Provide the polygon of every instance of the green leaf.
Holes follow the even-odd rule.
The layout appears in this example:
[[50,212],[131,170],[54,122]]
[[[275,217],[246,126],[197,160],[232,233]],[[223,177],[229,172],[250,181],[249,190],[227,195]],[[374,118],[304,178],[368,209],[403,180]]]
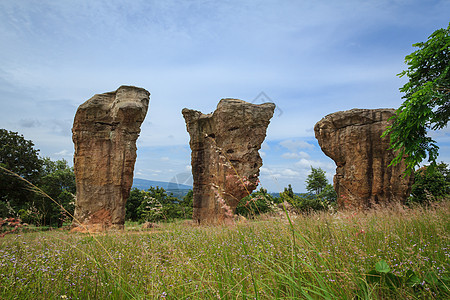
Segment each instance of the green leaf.
[[413,272],[415,271],[409,270],[408,270],[405,277],[406,278],[406,282],[405,282],[407,286],[412,287],[413,287],[421,283],[421,281],[419,277]]
[[435,272],[431,271],[429,271],[425,276],[425,281],[429,284],[433,285],[437,285],[439,282],[439,280]]
[[381,273],[388,273],[390,272],[390,268],[386,261],[382,260],[375,264],[375,270]]
[[380,284],[381,282],[381,276],[377,271],[373,270],[370,270],[366,276],[366,281],[370,284],[376,284],[374,283]]
[[402,279],[394,274],[392,273],[386,273],[386,283],[389,288],[398,288],[402,286]]

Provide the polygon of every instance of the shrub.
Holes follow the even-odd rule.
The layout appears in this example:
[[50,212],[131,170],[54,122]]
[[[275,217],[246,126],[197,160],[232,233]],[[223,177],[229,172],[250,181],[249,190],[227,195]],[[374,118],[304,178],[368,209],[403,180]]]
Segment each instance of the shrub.
[[272,211],[274,206],[274,198],[269,194],[268,194],[266,189],[260,187],[259,191],[255,192],[248,196],[243,198],[239,203],[236,209],[236,214],[238,214],[246,217],[253,216]]
[[410,204],[416,203],[417,204],[428,204],[432,202],[439,201],[449,197],[450,189],[450,179],[448,175],[449,174],[448,165],[444,163],[440,163],[436,168],[432,168],[425,166],[417,170],[414,175],[415,177],[414,183],[412,187],[410,199],[409,197],[408,202]]

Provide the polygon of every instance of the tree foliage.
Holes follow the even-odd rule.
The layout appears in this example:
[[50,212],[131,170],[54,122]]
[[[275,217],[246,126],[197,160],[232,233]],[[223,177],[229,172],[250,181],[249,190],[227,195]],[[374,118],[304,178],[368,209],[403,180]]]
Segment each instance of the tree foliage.
[[420,48],[404,58],[409,68],[397,75],[401,77],[407,76],[409,80],[400,90],[404,95],[405,100],[392,119],[393,123],[382,136],[390,136],[391,149],[398,150],[397,155],[390,165],[396,164],[405,159],[409,172],[417,166],[428,156],[428,161],[435,165],[439,148],[434,140],[427,135],[428,131],[441,129],[447,126],[450,114],[450,23],[448,28],[436,30],[425,42],[417,43],[412,46]]
[[438,164],[436,168],[430,168],[425,166],[417,170],[414,175],[415,179],[412,187],[411,194],[410,198],[408,199],[408,203],[428,204],[432,202],[439,201],[449,197],[450,195],[450,179],[449,175],[450,171],[448,165],[442,162],[443,163]]
[[41,178],[37,186],[55,201],[37,194],[35,202],[37,210],[42,214],[41,223],[43,225],[56,225],[60,227],[64,221],[69,221],[70,217],[64,210],[65,208],[72,216],[74,212],[74,196],[76,192],[76,186],[73,168],[69,167],[68,163],[65,159],[53,161],[49,158],[43,158],[43,167],[41,173]]
[[337,201],[337,194],[332,185],[327,183],[327,184],[325,187],[318,196],[320,199],[333,203]]
[[187,194],[185,195],[180,203],[181,209],[181,215],[183,219],[188,219],[192,218],[193,212],[193,190],[189,190]]
[[152,196],[153,193],[149,191],[143,191],[143,200],[140,205],[137,209],[137,213],[139,216],[139,220],[145,222],[155,222],[163,220],[167,218],[164,213],[162,204],[160,200]]
[[324,171],[319,167],[320,168],[315,168],[311,166],[311,172],[308,176],[306,182],[307,185],[306,188],[308,191],[314,193],[315,195],[319,195],[326,187],[328,183],[328,181],[326,178],[325,171]]
[[138,221],[139,219],[138,211],[137,210],[139,206],[140,206],[144,199],[144,194],[141,190],[137,188],[132,188],[134,189],[131,189],[129,197],[126,203],[126,214],[125,219],[131,221]]
[[252,193],[252,194],[243,198],[239,203],[236,209],[236,214],[241,215],[246,217],[255,216],[261,214],[266,213],[271,211],[276,201],[274,197],[268,193],[266,189],[260,187],[260,190]]
[[135,188],[132,189],[126,204],[126,220],[131,221],[148,222],[168,221],[176,219],[185,219],[192,218],[192,198],[193,194],[191,190],[181,200],[166,192],[163,188],[157,187],[152,187],[146,191]]
[[[4,129],[0,129],[0,166],[18,175],[16,176],[4,170],[0,170],[0,217],[20,217],[24,222],[39,225],[44,225],[61,226],[64,220],[70,218],[61,207],[64,207],[72,215],[74,208],[74,195],[76,191],[74,171],[65,160],[61,160],[53,161],[49,158],[40,158],[38,154],[39,150],[35,149],[33,142],[25,139],[22,135]],[[51,197],[54,201],[33,190],[29,184],[22,180],[18,176],[25,179]]]
[[[27,140],[16,132],[9,131],[4,129],[0,129],[0,166],[13,172],[34,184],[38,183],[42,167],[42,163],[38,154],[39,150],[35,149],[32,141]],[[12,209],[26,208],[27,204],[33,200],[34,194],[28,187],[24,181],[0,169],[0,213],[4,215],[10,215]]]

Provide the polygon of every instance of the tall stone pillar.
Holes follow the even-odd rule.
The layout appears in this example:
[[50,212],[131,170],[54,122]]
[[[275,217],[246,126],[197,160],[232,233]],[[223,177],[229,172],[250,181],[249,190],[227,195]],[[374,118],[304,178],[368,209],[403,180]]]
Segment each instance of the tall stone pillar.
[[314,129],[317,140],[324,153],[335,161],[337,167],[334,179],[334,187],[338,196],[338,206],[344,208],[362,209],[368,208],[376,204],[385,206],[395,202],[404,203],[410,192],[412,181],[411,176],[405,176],[406,167],[403,162],[393,167],[388,166],[395,156],[394,152],[389,149],[389,138],[380,138],[390,123],[389,118],[395,115],[395,109],[352,109],[352,110],[337,112],[326,116],[315,125]]
[[73,231],[101,231],[107,229],[123,229],[125,216],[125,205],[128,198],[133,181],[133,174],[136,157],[136,141],[140,132],[140,127],[145,118],[148,109],[150,93],[144,89],[131,86],[121,86],[114,92],[95,95],[80,106],[76,113],[72,130],[75,149],[74,160],[77,193],[73,225]]
[[192,171],[194,180],[193,197],[194,206],[193,219],[199,223],[227,223],[231,221],[239,201],[250,193],[256,188],[258,183],[259,169],[262,165],[262,160],[258,152],[266,136],[266,131],[274,112],[275,107],[274,103],[268,103],[257,105],[236,99],[222,99],[213,114],[203,114],[198,111],[186,109],[182,111],[190,137]]

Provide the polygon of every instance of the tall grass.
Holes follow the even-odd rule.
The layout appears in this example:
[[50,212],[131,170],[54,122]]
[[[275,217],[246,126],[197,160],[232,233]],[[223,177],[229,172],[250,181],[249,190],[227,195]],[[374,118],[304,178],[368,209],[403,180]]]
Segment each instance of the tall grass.
[[[233,226],[204,227],[192,226],[185,223],[163,224],[158,228],[147,231],[128,231],[95,235],[73,234],[61,231],[8,235],[0,240],[0,298],[5,299],[256,299],[414,299],[450,299],[448,286],[430,283],[424,279],[431,270],[443,282],[448,273],[450,253],[449,201],[433,208],[385,209],[362,213],[315,214],[295,217],[290,220],[264,216],[254,221]],[[367,275],[381,259],[386,261],[395,275],[404,276],[408,270],[414,271],[421,280],[415,287],[405,286],[393,289],[385,285],[367,282]]]

